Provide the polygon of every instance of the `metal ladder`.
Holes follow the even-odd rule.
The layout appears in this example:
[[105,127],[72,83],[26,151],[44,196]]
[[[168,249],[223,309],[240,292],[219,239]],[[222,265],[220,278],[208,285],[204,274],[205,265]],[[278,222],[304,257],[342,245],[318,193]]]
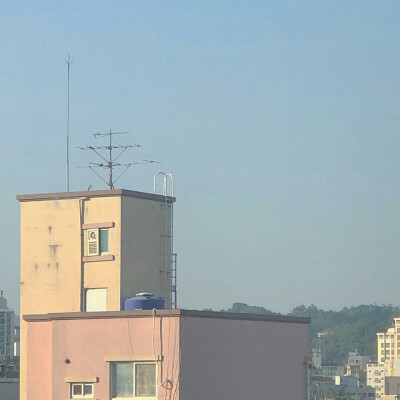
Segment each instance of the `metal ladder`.
[[164,282],[165,286],[164,293],[165,300],[167,296],[167,286],[169,286],[169,299],[171,308],[177,308],[177,253],[174,253],[173,242],[173,202],[168,204],[167,198],[168,196],[168,177],[171,182],[171,197],[174,197],[174,179],[171,173],[158,172],[158,173],[154,175],[153,186],[154,195],[157,193],[157,180],[158,176],[163,176],[163,195],[165,199],[165,214],[167,217],[168,207],[169,205],[171,208],[170,232],[164,232],[164,251],[166,255],[168,243],[167,237],[170,237],[169,246],[170,255],[169,266],[167,264],[167,258],[164,259],[164,268],[162,272],[164,273]]

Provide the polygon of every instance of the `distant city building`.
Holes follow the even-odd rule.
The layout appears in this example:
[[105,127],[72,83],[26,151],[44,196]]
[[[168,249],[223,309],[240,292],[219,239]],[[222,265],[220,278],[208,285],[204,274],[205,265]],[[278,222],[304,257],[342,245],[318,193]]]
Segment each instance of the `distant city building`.
[[385,395],[400,395],[400,376],[388,376],[390,377],[385,377]]
[[381,399],[382,395],[384,395],[385,380],[386,372],[387,374],[386,368],[384,364],[376,363],[367,363],[367,385],[372,386],[375,390],[375,395],[376,399]]
[[365,368],[367,363],[370,361],[370,357],[361,355],[360,354],[358,350],[354,350],[349,352],[349,355],[347,364],[352,367],[353,366],[360,366],[361,368]]
[[0,378],[0,399],[3,400],[19,400],[19,379],[15,378]]
[[327,335],[330,335],[334,333],[330,331],[331,330],[326,329],[322,331],[317,333],[318,338],[321,338]]
[[322,361],[321,350],[320,348],[315,348],[313,349],[312,350],[312,366],[315,368],[320,369],[322,365]]
[[14,329],[14,357],[19,357],[20,355],[20,328],[19,326],[15,326]]
[[322,364],[321,369],[322,376],[334,378],[336,376],[343,376],[345,373],[345,367],[341,365],[323,365]]
[[395,359],[400,358],[400,317],[392,319],[394,320],[394,327],[388,328],[386,332],[381,332],[377,333],[377,359],[379,363],[383,363],[387,360]]
[[14,353],[14,310],[7,307],[7,299],[3,297],[3,291],[1,291],[0,298],[0,361],[2,361],[8,357],[13,357]]
[[386,383],[386,379],[389,378],[400,377],[400,358],[395,360],[387,360],[384,364],[378,363],[367,363],[367,384],[375,388],[376,394],[376,399],[383,399],[383,395],[388,394],[388,388]]

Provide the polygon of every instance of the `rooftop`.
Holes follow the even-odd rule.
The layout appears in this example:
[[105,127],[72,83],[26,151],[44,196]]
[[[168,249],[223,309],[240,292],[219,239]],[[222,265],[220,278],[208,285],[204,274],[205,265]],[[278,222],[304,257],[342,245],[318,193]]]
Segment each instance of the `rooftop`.
[[[226,319],[233,320],[271,321],[271,322],[294,323],[309,324],[312,320],[307,317],[298,317],[292,316],[239,313],[219,312],[176,309],[168,309],[164,310],[156,310],[156,316],[176,316],[202,318]],[[96,312],[77,312],[24,315],[23,319],[29,322],[55,320],[59,320],[98,319],[108,319],[125,317],[126,318],[151,317],[153,316],[153,310],[133,310],[131,311],[118,311]]]
[[167,196],[156,194],[135,191],[123,189],[115,189],[111,190],[86,191],[70,192],[48,193],[37,194],[33,194],[17,195],[16,199],[21,202],[36,201],[57,200],[70,199],[88,198],[103,197],[114,197],[121,196],[164,202],[167,198],[167,202],[171,203],[176,201],[176,197]]

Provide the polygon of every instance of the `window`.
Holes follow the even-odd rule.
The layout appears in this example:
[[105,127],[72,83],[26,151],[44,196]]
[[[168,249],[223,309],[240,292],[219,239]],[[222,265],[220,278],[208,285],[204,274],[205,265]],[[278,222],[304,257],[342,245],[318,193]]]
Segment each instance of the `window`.
[[112,399],[126,398],[131,399],[156,399],[156,363],[144,362],[111,362],[111,389]]
[[109,250],[109,228],[103,228],[99,229],[95,228],[93,229],[87,229],[87,252],[88,256],[96,256],[104,254],[108,254]]
[[72,383],[71,386],[71,398],[93,398],[93,384],[91,383]]
[[91,289],[86,289],[85,310],[85,311],[89,312],[96,311],[106,311],[107,309],[106,304],[107,306],[107,289],[105,288],[95,288]]
[[100,254],[108,253],[109,251],[109,229],[107,228],[103,228],[99,230],[100,242],[100,248],[99,250]]

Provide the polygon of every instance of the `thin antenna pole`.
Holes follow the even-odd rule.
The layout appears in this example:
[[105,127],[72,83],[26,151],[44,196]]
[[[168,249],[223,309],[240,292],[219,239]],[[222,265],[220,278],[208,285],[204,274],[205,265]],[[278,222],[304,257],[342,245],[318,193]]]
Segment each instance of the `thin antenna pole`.
[[70,122],[70,65],[74,62],[70,60],[70,54],[68,54],[68,59],[66,60],[67,66],[67,127],[66,148],[66,178],[67,192],[69,192],[69,144]]
[[113,176],[112,172],[113,167],[112,158],[112,131],[110,128],[109,141],[109,161],[108,165],[109,169],[109,187],[110,189],[114,189],[113,180]]

